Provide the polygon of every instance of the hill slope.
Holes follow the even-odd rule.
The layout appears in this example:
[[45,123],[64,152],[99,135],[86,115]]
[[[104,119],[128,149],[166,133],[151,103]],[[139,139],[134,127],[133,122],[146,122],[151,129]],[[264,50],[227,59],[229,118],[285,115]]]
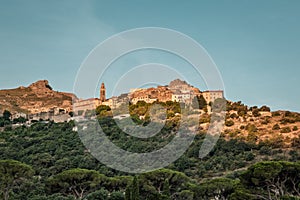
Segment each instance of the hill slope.
[[34,83],[27,87],[22,86],[14,89],[0,90],[0,110],[1,114],[5,109],[13,113],[18,112],[31,113],[35,113],[46,112],[50,109],[56,107],[64,109],[68,111],[72,111],[72,97],[76,98],[75,94],[54,91],[47,80],[41,80]]

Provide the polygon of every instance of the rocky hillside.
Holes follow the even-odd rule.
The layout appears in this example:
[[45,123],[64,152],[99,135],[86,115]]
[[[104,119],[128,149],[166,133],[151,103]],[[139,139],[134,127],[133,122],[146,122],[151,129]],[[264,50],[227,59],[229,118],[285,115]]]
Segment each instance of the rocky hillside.
[[274,147],[300,147],[300,114],[292,112],[287,111],[265,112],[260,112],[256,115],[253,115],[251,111],[246,115],[242,117],[237,115],[233,112],[227,117],[224,135],[228,138],[239,138],[245,141],[249,142],[258,143],[263,142]]
[[57,107],[68,111],[72,111],[72,97],[76,98],[76,96],[70,93],[60,92],[54,91],[47,80],[40,80],[26,87],[21,86],[21,87],[14,89],[0,90],[0,114],[4,110],[8,110],[13,113],[19,112],[30,113],[35,113],[46,112],[53,108]]
[[[239,102],[233,102],[227,101],[225,126],[221,134],[227,140],[237,139],[246,143],[266,145],[271,146],[274,148],[300,148],[300,113],[285,111],[271,111],[269,107],[265,106],[259,107],[256,106],[250,107]],[[187,123],[189,126],[190,130],[201,134],[206,133],[210,125],[211,117],[214,113],[210,112],[211,108],[207,106],[209,108],[201,110],[195,109],[189,114]],[[150,116],[150,106],[153,104],[139,103],[134,105],[131,105],[129,109],[132,116],[138,116],[142,119],[147,120],[147,116]],[[179,104],[169,102],[168,104],[160,103],[166,108],[167,120],[175,122],[180,121],[181,115],[180,116],[181,110]],[[153,110],[151,114],[156,121],[159,121],[163,118],[160,111]]]
[[245,105],[240,102],[228,103],[224,133],[223,133],[226,138],[231,139],[237,138],[245,141],[258,144],[263,143],[273,146],[274,148],[279,147],[287,147],[285,148],[294,147],[300,148],[300,113],[293,112],[287,111],[275,111],[271,112],[267,106],[263,106],[259,108],[255,106],[253,107],[249,107]]

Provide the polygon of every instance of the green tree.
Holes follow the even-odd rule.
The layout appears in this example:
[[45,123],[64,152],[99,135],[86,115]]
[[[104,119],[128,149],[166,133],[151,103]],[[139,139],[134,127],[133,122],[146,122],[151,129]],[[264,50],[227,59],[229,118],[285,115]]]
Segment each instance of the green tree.
[[10,120],[11,114],[8,110],[5,110],[3,113],[3,118],[6,120]]
[[199,109],[203,109],[206,108],[207,104],[207,103],[204,97],[202,96],[204,95],[200,95],[200,97],[198,97],[199,107]]
[[200,185],[196,191],[196,196],[200,196],[205,198],[206,199],[217,199],[215,200],[222,199],[228,199],[229,197],[234,191],[236,183],[234,180],[226,178],[219,178],[211,180],[210,180],[201,184]]
[[24,123],[28,120],[27,119],[23,117],[20,117],[15,119],[14,118],[13,123]]
[[83,169],[71,169],[61,172],[61,173],[49,178],[47,182],[47,186],[49,187],[50,192],[58,192],[62,193],[66,195],[73,195],[75,199],[82,199],[88,194],[94,191],[98,185],[102,182],[108,178],[97,172],[98,171]]
[[115,191],[111,193],[110,196],[109,200],[124,200],[124,194],[122,192],[118,191]]
[[165,187],[165,180],[168,180],[169,184],[169,188],[171,196],[172,196],[181,191],[181,190],[188,189],[186,185],[190,180],[186,175],[180,172],[171,170],[169,169],[162,169],[158,170],[139,175],[140,186],[141,184],[140,191],[140,196],[144,197],[147,199],[155,199],[159,197],[160,198],[161,197]]
[[296,163],[281,161],[266,161],[264,162],[256,163],[240,176],[241,182],[246,186],[255,190],[252,192],[257,195],[257,197],[269,199],[279,199],[286,195],[291,195],[300,196],[300,190],[299,186],[300,182],[300,163]]
[[166,179],[163,186],[163,190],[162,194],[164,195],[166,200],[169,200],[171,195],[169,181],[170,180]]
[[101,190],[98,190],[87,195],[85,199],[90,200],[107,200],[109,195],[109,192],[106,190],[102,188]]
[[207,105],[207,103],[204,97],[202,96],[204,95],[202,95],[194,97],[192,101],[192,105],[191,105],[193,109],[204,109]]
[[33,169],[30,166],[15,160],[1,160],[0,163],[0,189],[4,200],[8,200],[10,191],[16,186],[25,180],[31,177],[34,173]]
[[96,110],[96,115],[103,116],[107,116],[109,111],[111,111],[111,108],[109,106],[103,105],[101,105],[97,107]]
[[191,191],[188,190],[184,190],[182,191],[177,195],[176,196],[176,200],[193,200],[194,198],[194,193]]
[[126,187],[125,194],[125,200],[131,200],[131,185],[129,185]]
[[139,189],[139,185],[137,176],[135,176],[132,183],[131,192],[131,200],[139,200],[140,198]]

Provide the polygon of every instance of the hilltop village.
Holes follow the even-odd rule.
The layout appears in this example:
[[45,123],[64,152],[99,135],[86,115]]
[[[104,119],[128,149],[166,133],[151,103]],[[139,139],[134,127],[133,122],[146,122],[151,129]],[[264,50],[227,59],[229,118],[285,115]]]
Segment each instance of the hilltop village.
[[106,97],[106,90],[104,82],[100,85],[100,98],[78,99],[75,94],[63,92],[54,91],[47,80],[41,80],[31,84],[27,87],[22,86],[14,89],[0,90],[0,117],[2,117],[5,110],[9,111],[11,113],[10,118],[11,121],[25,121],[29,123],[37,121],[49,121],[60,122],[69,121],[76,114],[84,115],[86,111],[94,110],[101,105],[106,105],[113,109],[120,107],[122,105],[130,103],[135,104],[140,101],[143,101],[147,103],[160,102],[165,102],[170,101],[184,103],[189,106],[195,97],[203,96],[207,103],[212,102],[218,98],[224,98],[223,90],[207,91],[202,91],[181,80],[177,79],[170,82],[169,85],[147,88],[139,88],[131,89],[129,93],[123,94],[109,98]]
[[[22,86],[16,89],[0,90],[0,131],[12,127],[12,128],[25,125],[30,126],[36,122],[48,123],[52,121],[58,123],[73,120],[84,121],[88,118],[94,118],[93,111],[97,112],[97,108],[115,109],[113,119],[122,119],[130,114],[124,114],[125,107],[128,108],[128,103],[130,103],[129,107],[133,109],[132,113],[139,113],[137,117],[141,120],[147,119],[147,106],[154,102],[159,102],[169,104],[168,102],[177,102],[182,103],[196,110],[189,117],[190,123],[195,125],[199,123],[200,130],[208,130],[211,113],[210,106],[217,98],[224,98],[223,91],[219,90],[209,91],[202,91],[181,80],[177,79],[170,82],[168,85],[148,88],[141,88],[131,89],[129,93],[123,94],[109,98],[106,97],[106,90],[104,82],[101,84],[99,98],[83,99],[78,99],[74,94],[62,92],[54,91],[46,80],[38,81],[26,87]],[[223,133],[225,138],[234,137],[238,135],[240,139],[249,140],[253,140],[253,142],[266,141],[274,143],[279,143],[283,141],[285,146],[289,146],[294,145],[294,140],[299,136],[300,118],[300,114],[287,111],[277,111],[271,112],[270,108],[266,106],[258,107],[257,106],[249,107],[239,102],[232,102],[227,100],[225,127]],[[166,113],[170,120],[179,118],[180,111],[172,109]],[[194,107],[195,102],[201,103],[205,105],[201,110]],[[158,114],[153,117],[162,121],[162,115]],[[105,113],[111,116],[112,111]],[[198,126],[190,126],[194,129]],[[200,114],[200,122],[198,118],[199,113]],[[145,105],[142,109],[140,106]]]
[[122,94],[119,96],[112,97],[107,99],[106,96],[106,90],[104,82],[101,84],[100,91],[100,98],[94,98],[82,100],[77,100],[74,104],[73,108],[76,113],[88,110],[93,110],[100,105],[104,105],[108,106],[113,109],[120,107],[122,104],[130,102],[135,105],[139,101],[143,101],[147,103],[172,101],[174,102],[185,103],[186,105],[190,105],[195,97],[199,97],[202,95],[207,103],[212,102],[219,98],[224,98],[224,94],[222,90],[207,91],[203,91],[203,92],[184,81],[177,79],[172,81],[166,86],[162,86],[147,88],[146,89],[142,88],[131,89],[129,94]]

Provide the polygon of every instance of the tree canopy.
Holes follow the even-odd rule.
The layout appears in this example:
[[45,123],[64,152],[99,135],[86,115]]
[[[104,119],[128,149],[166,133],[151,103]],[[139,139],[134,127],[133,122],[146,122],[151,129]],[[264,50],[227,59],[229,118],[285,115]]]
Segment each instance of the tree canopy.
[[15,160],[0,160],[0,190],[2,194],[2,196],[4,200],[8,200],[9,198],[9,194],[13,188],[25,180],[32,177],[32,176],[34,172],[32,168],[30,166]]

